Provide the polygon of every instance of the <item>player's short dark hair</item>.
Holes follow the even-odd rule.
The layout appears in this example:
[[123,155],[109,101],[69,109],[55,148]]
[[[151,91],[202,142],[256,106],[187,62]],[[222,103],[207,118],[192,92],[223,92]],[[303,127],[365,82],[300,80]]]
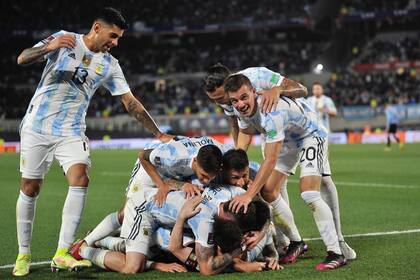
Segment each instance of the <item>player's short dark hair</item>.
[[262,230],[262,229],[266,223],[270,220],[270,211],[269,207],[266,202],[265,202],[261,199],[255,199],[253,202],[255,206],[256,210],[256,224],[255,226],[257,230]]
[[221,87],[224,83],[225,79],[229,76],[230,72],[230,70],[225,66],[220,63],[217,63],[209,68],[206,75],[204,79],[204,87],[206,92],[213,92],[217,89],[215,88]]
[[232,149],[228,151],[223,155],[223,167],[224,171],[235,170],[243,170],[247,167],[249,166],[249,162],[248,157],[245,151],[241,149]]
[[234,213],[234,212],[229,210],[229,204],[230,200],[223,205],[224,212],[232,214],[235,220],[238,224],[241,229],[242,233],[246,233],[246,232],[259,230],[257,227],[257,223],[256,219],[257,219],[256,207],[254,201],[253,201],[248,205],[248,209],[246,213],[244,213],[242,207],[238,213]]
[[118,27],[124,30],[129,28],[129,26],[125,18],[121,12],[114,8],[110,7],[105,7],[99,11],[95,18],[95,20],[101,20],[110,25],[114,24]]
[[249,88],[253,88],[251,81],[245,75],[241,74],[235,74],[230,76],[225,80],[224,87],[225,92],[229,93],[230,92],[235,92],[237,91],[244,85],[248,86]]
[[197,156],[197,161],[201,168],[206,172],[213,174],[217,173],[220,171],[222,164],[222,153],[218,147],[214,145],[205,145],[199,149]]
[[322,87],[324,86],[320,83],[321,82],[315,81],[312,85],[312,87],[316,85],[318,85]]
[[237,223],[237,222],[229,220],[222,219],[216,216],[214,219],[213,228],[214,240],[214,244],[220,247],[222,253],[232,253],[235,249],[239,249],[241,246],[242,236],[242,232],[240,228]]

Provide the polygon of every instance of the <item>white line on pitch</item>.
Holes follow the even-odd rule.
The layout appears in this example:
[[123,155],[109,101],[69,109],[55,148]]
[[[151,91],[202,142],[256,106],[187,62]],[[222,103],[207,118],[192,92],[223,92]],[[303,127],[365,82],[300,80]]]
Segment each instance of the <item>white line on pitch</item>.
[[[370,187],[385,188],[389,188],[408,189],[420,189],[420,186],[410,185],[387,184],[379,183],[373,183],[353,182],[349,182],[335,181],[336,185],[338,186],[342,185],[347,186],[357,186]],[[289,182],[297,183],[300,181],[293,179],[288,179]]]
[[[344,237],[346,238],[363,237],[377,236],[396,235],[405,234],[416,233],[420,233],[420,229],[413,229],[411,230],[396,231],[380,232],[365,233],[359,234],[345,235]],[[43,261],[39,262],[35,262],[30,265],[32,266],[38,266],[48,264],[50,264],[50,261]],[[0,269],[11,268],[13,268],[14,264],[10,264],[6,265],[0,266]],[[321,239],[321,238],[302,238],[306,241],[322,240]]]

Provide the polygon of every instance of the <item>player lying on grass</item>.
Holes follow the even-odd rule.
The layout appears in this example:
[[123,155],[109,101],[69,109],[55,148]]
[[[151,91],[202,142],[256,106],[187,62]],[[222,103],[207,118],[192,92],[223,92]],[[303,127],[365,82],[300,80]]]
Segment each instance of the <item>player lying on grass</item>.
[[[265,114],[260,111],[260,98],[256,95],[256,91],[248,78],[242,74],[236,74],[229,77],[224,84],[225,90],[229,95],[238,117],[240,130],[238,137],[238,147],[246,149],[249,143],[249,138],[253,136],[249,129],[254,126],[265,138],[263,149],[264,159],[254,181],[248,189],[246,193],[234,198],[231,203],[231,208],[236,211],[243,207],[245,212],[248,203],[260,192],[264,199],[269,202],[273,208],[274,222],[280,226],[285,219],[288,226],[283,229],[285,233],[289,231],[287,235],[291,240],[289,249],[294,246],[302,249],[296,251],[297,256],[303,248],[303,243],[298,232],[290,209],[279,194],[281,184],[294,169],[298,162],[301,170],[300,188],[302,198],[311,209],[320,234],[327,248],[327,258],[315,267],[319,270],[334,269],[346,264],[346,260],[341,251],[337,234],[331,210],[322,198],[320,192],[322,174],[329,173],[329,166],[326,165],[328,149],[327,142],[327,131],[312,115],[306,114],[301,104],[293,99],[285,98],[280,99],[275,111]],[[301,239],[297,242],[292,238]]]
[[[264,67],[251,67],[238,72],[246,76],[250,81],[254,88],[260,96],[261,112],[266,113],[272,111],[276,106],[281,96],[294,98],[298,98],[307,96],[307,89],[295,81],[285,78],[280,74],[272,71]],[[232,74],[227,67],[219,63],[211,67],[208,71],[204,81],[204,86],[208,97],[223,108],[225,114],[229,116],[231,120],[233,129],[232,134],[237,144],[237,137],[239,130],[237,118],[228,94],[224,88],[224,84],[227,78]],[[356,253],[345,241],[341,229],[341,225],[338,194],[336,186],[332,179],[331,174],[324,173],[321,179],[321,195],[332,211],[335,226],[339,240],[340,247],[346,259],[351,260],[356,258]],[[293,242],[282,262],[295,262],[296,256],[303,252],[304,246],[293,246],[297,244]],[[289,200],[287,190],[287,177],[280,189],[281,196],[285,203],[279,203],[279,207],[285,206],[284,211],[289,213]],[[302,106],[305,111],[312,111],[309,106]],[[285,239],[283,235],[279,234],[278,237],[282,237],[283,241]],[[289,173],[295,174],[295,168]]]

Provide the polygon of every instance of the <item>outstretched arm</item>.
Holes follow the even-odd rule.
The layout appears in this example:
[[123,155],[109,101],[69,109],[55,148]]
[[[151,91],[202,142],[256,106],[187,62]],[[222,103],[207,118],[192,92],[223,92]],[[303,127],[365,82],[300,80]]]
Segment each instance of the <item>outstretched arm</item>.
[[173,136],[162,133],[159,129],[154,121],[149,114],[140,101],[137,100],[131,92],[127,92],[121,96],[121,100],[129,114],[137,120],[147,129],[157,137],[157,138],[163,142],[167,142],[174,137]]

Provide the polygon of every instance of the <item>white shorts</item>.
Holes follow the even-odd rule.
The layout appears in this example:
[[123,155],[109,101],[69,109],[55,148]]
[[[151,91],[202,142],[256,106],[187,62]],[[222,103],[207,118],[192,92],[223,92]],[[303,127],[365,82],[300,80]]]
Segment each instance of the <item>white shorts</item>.
[[[310,137],[304,140],[302,148],[292,148],[287,145],[283,145],[281,152],[274,169],[289,176],[295,174],[297,165],[300,165],[300,177],[313,176],[324,176],[331,175],[331,172],[328,157],[328,142],[326,138]],[[264,155],[265,140],[261,142],[263,155]]]
[[145,201],[141,204],[135,204],[132,199],[128,199],[124,211],[124,219],[122,224],[120,236],[126,239],[126,252],[133,252],[140,253],[148,257],[151,257],[150,247],[153,241],[152,236],[157,227],[152,216],[146,211],[144,206],[147,202]]
[[85,136],[68,136],[64,137],[49,135],[45,135],[37,133],[29,129],[23,129],[21,132],[21,138],[20,165],[20,169],[23,178],[32,179],[43,179],[45,174],[47,173],[52,163],[54,157],[57,159],[65,174],[72,165],[77,164],[84,164],[90,167],[91,163],[89,151],[88,138]]

